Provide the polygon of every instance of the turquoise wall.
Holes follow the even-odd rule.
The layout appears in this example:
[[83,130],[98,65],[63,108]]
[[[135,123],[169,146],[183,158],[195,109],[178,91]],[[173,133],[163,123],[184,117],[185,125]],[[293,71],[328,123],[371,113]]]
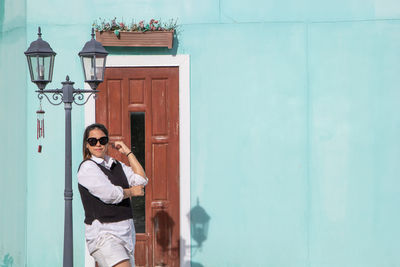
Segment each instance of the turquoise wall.
[[[3,199],[9,199],[27,189],[27,207],[24,198],[10,205],[22,206],[16,214],[1,220],[0,234],[10,235],[15,222],[26,226],[26,248],[16,248],[16,244],[25,242],[25,229],[5,248],[0,238],[0,260],[7,252],[23,263],[25,253],[27,266],[61,266],[62,256],[64,200],[64,111],[62,106],[53,107],[46,102],[46,137],[42,154],[36,153],[35,122],[38,103],[34,85],[30,83],[22,53],[32,40],[36,40],[37,26],[42,26],[43,37],[57,53],[53,83],[46,88],[59,88],[67,73],[78,87],[83,87],[83,77],[77,54],[89,37],[91,23],[99,17],[124,19],[177,18],[181,28],[174,49],[110,49],[111,54],[190,54],[191,104],[191,184],[192,207],[196,206],[197,198],[210,217],[208,237],[199,249],[192,239],[192,267],[230,266],[309,267],[354,267],[399,266],[400,214],[397,207],[400,200],[400,163],[400,88],[400,4],[393,0],[354,0],[322,1],[313,0],[179,1],[90,1],[72,0],[66,5],[64,1],[27,0],[26,4],[12,5],[15,10],[27,10],[25,20],[25,12],[6,13],[0,42],[3,56],[5,47],[18,44],[14,51],[19,60],[9,60],[11,69],[1,63],[1,91],[5,84],[21,84],[24,94],[7,90],[6,95],[26,101],[24,106],[1,98],[1,119],[10,125],[10,132],[1,132],[16,142],[19,149],[10,141],[1,161],[10,164],[22,163],[10,180],[1,177],[1,215],[14,209],[5,208]],[[83,213],[75,182],[74,187],[74,244],[75,266],[83,266],[84,253]],[[81,158],[80,147],[84,124],[83,107],[73,106],[73,168],[75,172]],[[24,24],[10,31],[5,40],[4,25],[11,20]],[[21,69],[25,71],[25,78],[20,80]],[[21,151],[28,157],[20,159]]]
[[27,81],[25,68],[26,62],[25,56],[21,52],[26,48],[26,5],[23,1],[1,0],[0,5],[0,120],[0,139],[2,143],[2,151],[0,158],[0,266],[4,267],[15,266],[25,266],[26,258],[26,233],[27,191],[26,180],[27,170],[26,166],[27,158],[27,138],[26,134],[27,124],[27,92],[26,85]]
[[[64,213],[64,188],[65,124],[65,116],[63,104],[58,106],[53,106],[46,100],[42,101],[45,112],[45,136],[42,153],[37,153],[36,130],[36,111],[40,105],[35,92],[37,86],[29,82],[28,87],[28,113],[27,132],[32,138],[28,139],[28,150],[29,160],[27,165],[28,173],[27,252],[27,266],[61,266],[63,259]],[[48,18],[32,17],[35,9],[30,6],[35,3],[27,2],[28,10],[33,10],[27,14],[28,44],[37,39],[37,25],[42,27],[43,39],[47,41],[57,54],[55,61],[55,71],[53,77],[53,82],[48,85],[46,89],[62,88],[61,82],[69,75],[72,81],[76,81],[75,88],[83,88],[83,77],[77,53],[82,49],[84,42],[87,38],[87,34],[82,29],[86,26],[55,25],[49,26],[56,21],[47,21]],[[83,108],[74,104],[72,112],[73,190],[74,194],[73,207],[74,216],[73,220],[74,226],[74,266],[84,266],[84,244],[83,211],[75,178],[76,171],[81,159],[81,142],[84,124]],[[81,37],[79,32],[83,32]]]

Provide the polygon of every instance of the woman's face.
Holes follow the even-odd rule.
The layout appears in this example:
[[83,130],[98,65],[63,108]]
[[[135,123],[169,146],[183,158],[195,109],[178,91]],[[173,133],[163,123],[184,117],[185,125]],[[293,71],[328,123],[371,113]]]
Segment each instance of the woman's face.
[[[91,154],[92,155],[99,158],[104,158],[104,157],[106,154],[108,147],[108,143],[105,145],[101,145],[99,141],[98,140],[95,146],[88,145],[90,144],[86,142],[86,146],[89,151]],[[102,137],[106,137],[106,134],[101,130],[97,128],[95,128],[89,132],[88,138],[94,138],[99,139]]]

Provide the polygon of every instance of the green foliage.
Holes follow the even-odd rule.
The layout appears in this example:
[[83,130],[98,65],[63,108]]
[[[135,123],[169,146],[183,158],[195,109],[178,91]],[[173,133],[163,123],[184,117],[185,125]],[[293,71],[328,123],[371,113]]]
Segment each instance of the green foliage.
[[92,25],[96,31],[101,32],[108,31],[112,31],[118,36],[121,31],[134,32],[160,31],[175,31],[178,27],[177,23],[177,19],[171,19],[167,22],[163,22],[160,20],[151,19],[147,24],[142,20],[137,23],[133,20],[129,25],[122,21],[119,21],[115,18],[108,22],[104,19],[99,18],[99,23],[96,19]]

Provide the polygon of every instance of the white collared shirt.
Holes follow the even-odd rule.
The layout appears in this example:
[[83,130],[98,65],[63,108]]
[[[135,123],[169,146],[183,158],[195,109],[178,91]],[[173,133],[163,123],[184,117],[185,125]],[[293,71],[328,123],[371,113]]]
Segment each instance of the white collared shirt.
[[[105,203],[110,204],[117,204],[123,200],[123,188],[112,184],[108,178],[98,166],[93,161],[109,169],[116,160],[106,155],[104,159],[92,156],[92,161],[89,160],[82,163],[78,172],[78,183],[88,189],[91,194],[97,197]],[[98,245],[106,234],[111,234],[119,238],[125,242],[125,246],[132,254],[134,250],[135,231],[132,218],[124,221],[109,223],[102,223],[98,220],[94,220],[91,225],[85,224],[85,237],[88,245],[88,249],[91,254],[96,250]],[[133,172],[131,168],[120,161],[130,187],[131,186],[146,185],[149,180]]]

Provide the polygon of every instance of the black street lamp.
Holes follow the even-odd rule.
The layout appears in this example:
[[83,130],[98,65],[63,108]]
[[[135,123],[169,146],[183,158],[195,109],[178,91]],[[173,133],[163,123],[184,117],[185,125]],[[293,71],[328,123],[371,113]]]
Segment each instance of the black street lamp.
[[48,43],[41,38],[41,29],[39,26],[38,33],[39,38],[36,41],[32,42],[25,54],[27,57],[30,74],[32,82],[36,83],[40,90],[43,90],[47,84],[47,83],[51,82],[52,78],[53,68],[54,64],[54,60],[56,53],[52,49]]
[[[64,193],[65,205],[64,238],[63,263],[63,267],[73,267],[73,233],[72,210],[72,200],[73,196],[72,187],[72,160],[71,137],[71,117],[72,103],[79,105],[85,105],[92,94],[96,94],[98,85],[103,81],[106,61],[108,53],[101,44],[94,39],[94,29],[92,29],[92,39],[86,43],[83,49],[79,53],[84,71],[85,81],[91,86],[92,90],[75,89],[73,86],[74,82],[70,81],[68,76],[66,76],[66,81],[62,82],[62,89],[45,89],[46,86],[52,79],[54,64],[54,60],[56,53],[51,49],[50,45],[41,38],[41,30],[39,26],[38,33],[39,38],[31,44],[25,53],[28,63],[31,79],[40,89],[36,91],[40,100],[45,96],[52,105],[59,105],[64,102],[65,116],[65,189]],[[89,94],[86,100],[84,96],[85,92]],[[52,99],[48,98],[47,94],[52,94]]]
[[81,58],[85,80],[91,87],[94,91],[97,88],[98,84],[103,81],[105,68],[106,60],[108,53],[100,43],[94,39],[95,33],[94,35],[94,30],[92,27],[92,39],[86,43],[82,50],[78,53]]

